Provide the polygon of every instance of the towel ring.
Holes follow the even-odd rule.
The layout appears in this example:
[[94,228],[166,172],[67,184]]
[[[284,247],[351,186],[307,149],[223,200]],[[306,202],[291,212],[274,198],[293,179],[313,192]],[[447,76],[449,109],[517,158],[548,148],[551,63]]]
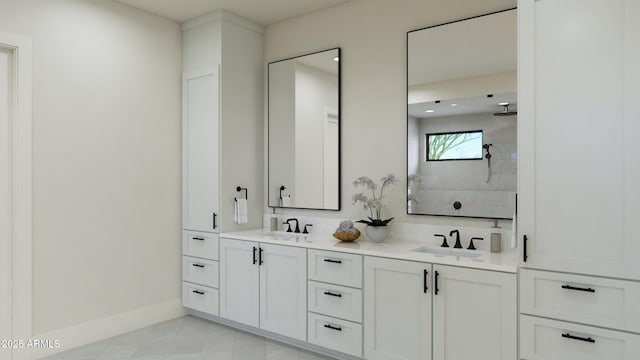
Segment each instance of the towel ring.
[[[238,186],[237,185],[236,190],[238,192],[240,192],[244,191],[245,193],[245,199],[248,200],[248,190],[249,189]],[[236,196],[235,201],[239,200],[238,199]]]

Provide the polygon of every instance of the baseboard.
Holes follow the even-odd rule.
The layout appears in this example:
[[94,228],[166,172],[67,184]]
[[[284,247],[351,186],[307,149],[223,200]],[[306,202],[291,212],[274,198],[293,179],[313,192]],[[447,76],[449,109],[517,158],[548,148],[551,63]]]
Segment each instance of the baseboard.
[[37,359],[74,348],[109,338],[124,333],[176,318],[187,314],[181,303],[181,299],[177,299],[171,301],[146,307],[129,312],[115,315],[89,322],[41,334],[35,335],[34,339],[48,340],[52,341],[56,340],[60,340],[61,344],[61,348],[44,348],[34,349],[32,355],[32,359]]

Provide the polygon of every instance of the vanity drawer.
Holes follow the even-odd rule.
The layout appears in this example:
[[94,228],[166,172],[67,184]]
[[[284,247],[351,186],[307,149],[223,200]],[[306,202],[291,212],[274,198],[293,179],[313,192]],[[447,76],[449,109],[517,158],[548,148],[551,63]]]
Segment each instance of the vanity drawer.
[[337,252],[314,250],[308,250],[308,279],[358,288],[362,288],[362,255],[357,255]]
[[309,281],[308,284],[308,311],[351,321],[358,322],[362,322],[362,290],[341,286]]
[[346,321],[320,315],[308,313],[308,342],[317,345],[348,354],[358,357],[362,357],[362,325]]
[[217,234],[188,231],[183,231],[182,248],[183,255],[205,258],[213,260],[219,260],[219,239]]
[[607,279],[595,277],[521,269],[520,274],[520,292],[521,312],[523,313],[583,323],[634,332],[640,332],[640,283],[630,281]]
[[182,298],[183,306],[189,308],[209,314],[217,316],[219,313],[219,291],[216,289],[204,286],[183,282],[183,291]]
[[218,288],[219,286],[219,266],[218,261],[215,261],[198,258],[183,256],[182,265],[182,276],[184,281],[195,283],[211,287]]
[[520,342],[521,358],[528,360],[602,360],[606,359],[627,360],[635,360],[640,359],[640,336],[628,333],[609,330],[559,321],[540,318],[526,315],[522,315],[520,321],[521,330],[520,332],[521,338]]

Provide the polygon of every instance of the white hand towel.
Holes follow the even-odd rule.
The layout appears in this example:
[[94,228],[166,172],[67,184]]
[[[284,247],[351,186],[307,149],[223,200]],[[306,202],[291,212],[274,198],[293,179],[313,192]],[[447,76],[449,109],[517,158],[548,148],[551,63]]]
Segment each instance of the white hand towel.
[[517,245],[517,222],[516,213],[514,210],[513,216],[512,231],[511,235],[510,248],[514,249]]
[[236,199],[235,204],[235,208],[234,221],[238,224],[243,224],[248,223],[248,206],[247,199]]
[[281,206],[284,207],[290,207],[291,205],[291,195],[285,195],[287,196],[283,196],[281,202],[282,203]]

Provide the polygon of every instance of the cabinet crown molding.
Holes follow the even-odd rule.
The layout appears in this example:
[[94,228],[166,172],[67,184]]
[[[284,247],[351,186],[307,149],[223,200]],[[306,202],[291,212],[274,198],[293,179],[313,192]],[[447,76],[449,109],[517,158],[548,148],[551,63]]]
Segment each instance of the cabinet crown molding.
[[225,22],[234,24],[256,32],[260,34],[264,34],[264,27],[251,21],[229,12],[224,10],[218,10],[187,21],[186,21],[181,24],[181,31],[187,31],[210,22]]

